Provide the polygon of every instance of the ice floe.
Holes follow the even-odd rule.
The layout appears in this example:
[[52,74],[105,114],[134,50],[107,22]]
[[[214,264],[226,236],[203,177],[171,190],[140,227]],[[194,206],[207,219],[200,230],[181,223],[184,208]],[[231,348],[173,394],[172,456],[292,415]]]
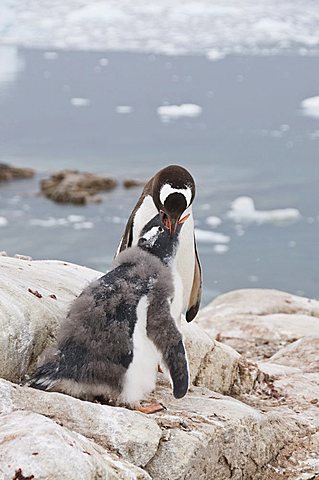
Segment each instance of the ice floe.
[[210,216],[206,218],[206,223],[210,226],[214,228],[218,226],[222,223],[222,221],[219,217],[215,216]]
[[76,230],[88,229],[92,229],[94,227],[94,223],[89,221],[84,221],[86,222],[75,223],[73,224],[73,228]]
[[115,108],[116,112],[120,114],[130,114],[133,110],[132,106],[126,105],[120,105]]
[[315,96],[303,100],[301,103],[302,111],[305,116],[307,116],[315,118],[319,118],[319,96]]
[[102,57],[99,61],[100,66],[107,66],[109,64],[109,60],[108,59],[103,57],[103,59]]
[[199,242],[212,243],[222,244],[227,243],[230,241],[230,237],[218,232],[214,232],[195,228],[195,234],[196,240]]
[[58,58],[58,53],[54,51],[47,51],[43,53],[43,55],[44,59],[49,60],[54,60]]
[[164,105],[157,108],[157,113],[164,122],[170,121],[172,119],[178,119],[182,117],[189,117],[193,118],[199,116],[202,112],[202,107],[198,105],[192,104],[183,104],[179,105]]
[[50,217],[46,219],[31,219],[30,221],[30,225],[34,226],[38,226],[46,228],[50,228],[58,226],[65,226],[69,225],[67,219],[63,218],[58,218]]
[[7,218],[2,216],[0,216],[0,227],[4,227],[7,226],[8,222]]
[[67,220],[72,223],[80,222],[84,222],[85,221],[85,217],[81,215],[71,214],[67,216]]
[[226,54],[223,51],[215,49],[211,49],[206,53],[206,57],[210,60],[213,61],[217,61],[222,59],[225,58]]
[[218,244],[213,246],[213,251],[218,254],[222,254],[226,253],[229,249],[229,246],[224,244]]
[[247,222],[245,223],[253,222],[261,224],[266,222],[279,223],[287,222],[297,220],[300,216],[299,209],[291,208],[268,210],[256,210],[254,202],[251,197],[243,196],[234,200],[231,205],[231,210],[227,212],[227,217],[237,222]]
[[155,0],[109,0],[105,2],[98,0],[87,2],[80,0],[49,0],[50,10],[48,17],[48,2],[40,0],[1,0],[1,13],[0,36],[2,43],[32,47],[88,50],[131,50],[171,54],[204,53],[212,60],[216,60],[227,54],[248,53],[256,54],[281,53],[292,50],[303,56],[319,50],[319,6],[316,0],[283,0],[279,2],[274,0],[214,0],[163,0],[159,2]]
[[88,106],[90,105],[90,101],[88,98],[74,97],[70,99],[71,106],[72,105],[76,107],[83,107]]

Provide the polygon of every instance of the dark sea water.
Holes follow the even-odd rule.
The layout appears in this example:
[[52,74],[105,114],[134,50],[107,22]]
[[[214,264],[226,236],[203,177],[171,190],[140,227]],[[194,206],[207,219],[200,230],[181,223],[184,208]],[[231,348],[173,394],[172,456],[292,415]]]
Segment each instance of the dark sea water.
[[[319,119],[302,115],[301,104],[303,99],[319,95],[319,58],[314,56],[230,56],[214,62],[200,56],[168,56],[131,53],[58,52],[57,58],[40,50],[18,49],[0,77],[0,161],[35,168],[38,173],[34,179],[0,185],[0,217],[7,218],[7,224],[0,227],[0,250],[31,255],[35,259],[64,259],[104,271],[109,267],[127,218],[140,192],[139,188],[128,191],[120,186],[112,192],[103,195],[104,203],[85,206],[58,205],[35,194],[39,189],[39,180],[60,169],[72,168],[112,175],[120,181],[125,178],[147,178],[166,164],[177,163],[189,168],[197,180],[197,194],[194,209],[198,229],[219,232],[230,237],[227,252],[217,253],[212,242],[198,242],[204,273],[204,303],[220,293],[239,288],[254,287],[275,288],[319,298]],[[257,209],[264,210],[293,207],[299,209],[301,218],[293,223],[236,224],[226,216],[232,201],[242,195],[253,197]],[[173,119],[164,123],[157,112],[157,107],[166,104],[192,103],[202,107],[202,114],[196,117]],[[213,228],[205,222],[208,216],[219,216],[223,223]],[[131,106],[130,113],[118,113],[117,106]],[[82,106],[73,106],[71,98],[85,99]]]

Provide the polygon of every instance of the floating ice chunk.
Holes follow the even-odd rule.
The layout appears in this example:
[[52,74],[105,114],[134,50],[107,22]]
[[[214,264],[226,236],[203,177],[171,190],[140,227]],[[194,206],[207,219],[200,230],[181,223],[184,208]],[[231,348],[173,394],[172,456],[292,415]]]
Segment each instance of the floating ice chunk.
[[64,226],[68,224],[68,223],[67,219],[63,218],[58,218],[50,217],[46,219],[31,219],[30,221],[30,225],[36,226],[40,226],[46,228],[54,227],[59,226]]
[[299,210],[294,208],[290,208],[270,210],[256,210],[254,202],[251,197],[239,197],[233,201],[231,206],[231,210],[227,212],[227,217],[237,222],[255,222],[260,224],[267,222],[279,223],[293,221],[299,218],[300,214]]
[[99,60],[99,64],[102,66],[107,66],[109,64],[109,60],[106,58],[102,58]]
[[212,227],[214,228],[215,227],[219,226],[222,222],[222,221],[219,217],[215,216],[210,216],[206,218],[206,223]]
[[83,222],[85,219],[85,217],[81,215],[71,214],[69,216],[68,214],[67,220],[72,223],[81,222]]
[[230,241],[230,237],[218,232],[213,232],[196,228],[195,229],[195,235],[196,239],[200,242],[214,243],[221,244],[227,243]]
[[54,51],[45,51],[43,55],[44,59],[49,60],[54,60],[58,58],[58,53]]
[[5,227],[8,223],[8,222],[7,218],[6,218],[2,216],[0,216],[0,227]]
[[116,108],[116,112],[120,114],[128,114],[132,112],[133,110],[132,106],[124,105],[120,105],[122,106],[117,106]]
[[87,222],[75,223],[73,226],[73,228],[77,230],[86,229],[92,229],[94,227],[94,223],[89,221],[85,221]]
[[179,105],[164,105],[157,108],[157,113],[165,123],[171,119],[178,119],[184,117],[194,118],[198,116],[202,113],[202,107],[198,105],[194,104],[183,104]]
[[217,61],[222,59],[225,58],[226,54],[220,50],[216,49],[211,49],[206,53],[206,57],[211,61]]
[[70,100],[71,105],[75,106],[76,107],[83,107],[88,106],[90,105],[90,101],[88,98],[74,97]]
[[213,247],[214,252],[218,254],[222,254],[226,253],[229,249],[228,245],[220,244],[218,244]]
[[319,118],[319,96],[315,96],[303,100],[301,103],[301,108],[302,106],[303,113],[305,116],[309,116],[315,118]]

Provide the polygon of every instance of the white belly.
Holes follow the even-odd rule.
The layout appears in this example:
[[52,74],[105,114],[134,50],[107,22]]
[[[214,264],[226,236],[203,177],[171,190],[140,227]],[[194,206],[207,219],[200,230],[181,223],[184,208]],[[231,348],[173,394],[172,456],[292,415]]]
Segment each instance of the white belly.
[[133,359],[124,377],[123,388],[120,398],[122,402],[128,404],[133,407],[138,406],[139,402],[147,397],[155,387],[158,367],[161,360],[161,355],[152,341],[148,338],[146,330],[148,304],[147,295],[141,298],[137,307],[137,320],[133,335]]
[[[181,231],[179,238],[179,244],[173,267],[179,275],[180,279],[181,280],[174,278],[174,286],[176,282],[175,293],[182,296],[182,301],[181,312],[186,311],[192,289],[195,265],[194,229],[194,222],[192,212],[192,207],[190,206],[183,214],[183,216],[189,213],[190,215],[183,225]],[[133,230],[133,236],[132,245],[136,245],[142,230],[144,227],[158,212],[152,198],[149,194],[145,198],[134,219]],[[178,285],[179,281],[183,282],[181,290]],[[177,299],[174,309],[177,313]]]

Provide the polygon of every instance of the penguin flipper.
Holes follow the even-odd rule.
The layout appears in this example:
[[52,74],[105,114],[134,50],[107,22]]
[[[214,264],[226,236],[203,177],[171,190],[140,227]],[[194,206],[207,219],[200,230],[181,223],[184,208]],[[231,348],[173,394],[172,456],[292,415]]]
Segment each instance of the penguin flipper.
[[187,311],[186,314],[186,318],[187,322],[191,322],[196,316],[198,312],[200,305],[202,293],[202,273],[201,266],[197,249],[196,241],[194,237],[195,257],[195,263],[193,283]]
[[173,393],[175,398],[182,398],[187,393],[189,382],[188,364],[185,350],[181,334],[177,328],[174,320],[170,313],[170,307],[168,302],[164,305],[154,301],[149,304],[147,316],[147,335],[153,342],[159,351],[162,353],[163,359],[169,371],[173,385]]

